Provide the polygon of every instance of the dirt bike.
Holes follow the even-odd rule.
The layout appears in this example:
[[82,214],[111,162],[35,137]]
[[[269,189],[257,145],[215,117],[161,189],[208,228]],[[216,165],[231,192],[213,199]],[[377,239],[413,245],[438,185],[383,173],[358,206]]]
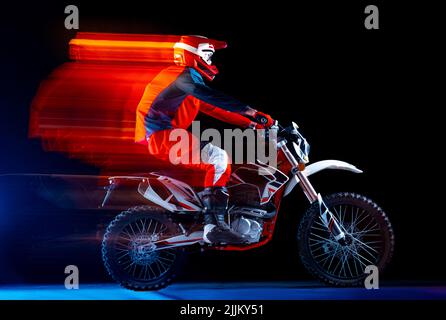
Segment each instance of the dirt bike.
[[356,173],[363,172],[349,163],[336,160],[325,160],[308,165],[309,144],[299,131],[298,126],[293,122],[290,126],[276,130],[277,168],[260,162],[243,165],[233,171],[228,185],[229,203],[226,217],[228,225],[246,239],[247,243],[242,245],[224,244],[209,245],[203,241],[203,214],[205,209],[199,192],[183,182],[157,173],[139,176],[118,176],[110,177],[103,205],[114,191],[127,182],[132,182],[148,204],[131,208],[121,213],[109,224],[103,237],[102,252],[104,265],[112,278],[126,288],[134,290],[159,290],[172,282],[186,253],[186,248],[195,245],[207,250],[246,251],[265,245],[272,239],[282,198],[288,196],[298,184],[311,204],[301,219],[297,234],[297,240],[301,261],[308,271],[327,284],[339,286],[349,286],[362,285],[366,275],[366,266],[373,265],[382,271],[393,254],[394,236],[390,222],[383,210],[370,199],[356,193],[337,193],[326,196],[317,193],[309,180],[309,176],[326,169],[344,170]]

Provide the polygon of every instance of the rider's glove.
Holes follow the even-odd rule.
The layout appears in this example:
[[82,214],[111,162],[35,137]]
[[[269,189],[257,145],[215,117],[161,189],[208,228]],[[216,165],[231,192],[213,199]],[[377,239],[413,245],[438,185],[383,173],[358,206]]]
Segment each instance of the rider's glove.
[[274,124],[274,120],[267,114],[257,111],[254,116],[254,118],[257,124],[256,125],[256,129],[269,129]]

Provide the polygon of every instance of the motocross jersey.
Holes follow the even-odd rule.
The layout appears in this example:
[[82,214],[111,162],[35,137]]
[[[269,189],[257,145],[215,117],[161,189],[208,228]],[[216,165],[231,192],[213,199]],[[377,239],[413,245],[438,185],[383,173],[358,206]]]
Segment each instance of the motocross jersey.
[[187,129],[200,111],[206,114],[225,122],[233,124],[243,128],[251,127],[256,124],[246,117],[252,109],[248,106],[220,92],[209,87],[205,84],[201,75],[194,69],[189,67],[175,66],[171,66],[160,72],[147,86],[137,109],[137,114],[135,136],[135,141],[139,143],[146,143],[152,134],[159,131],[177,128]]

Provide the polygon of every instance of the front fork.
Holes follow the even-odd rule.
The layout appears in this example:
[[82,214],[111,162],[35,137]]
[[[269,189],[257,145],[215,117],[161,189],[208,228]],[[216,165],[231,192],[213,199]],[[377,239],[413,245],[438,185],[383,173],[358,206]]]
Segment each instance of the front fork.
[[310,203],[312,204],[317,200],[319,205],[320,211],[320,216],[323,223],[328,230],[334,237],[337,241],[341,242],[341,243],[345,241],[346,236],[336,218],[324,202],[321,195],[317,193],[306,175],[299,169],[300,167],[299,163],[293,155],[289,150],[286,145],[286,141],[284,140],[277,145],[283,152],[286,157],[290,163],[292,167],[291,172],[296,175],[299,180],[299,184]]
[[344,241],[346,236],[335,217],[324,202],[320,193],[316,193],[316,192],[309,180],[301,171],[297,171],[296,174],[299,179],[301,187],[304,193],[307,197],[310,203],[315,203],[313,202],[318,201],[321,219],[323,223],[328,230],[334,237],[338,241]]

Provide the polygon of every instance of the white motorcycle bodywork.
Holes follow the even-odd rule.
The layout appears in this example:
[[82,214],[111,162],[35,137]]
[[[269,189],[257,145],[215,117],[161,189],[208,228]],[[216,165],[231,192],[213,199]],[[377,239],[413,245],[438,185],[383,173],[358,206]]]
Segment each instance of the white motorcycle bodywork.
[[[142,178],[138,190],[145,198],[172,212],[177,212],[198,211],[202,210],[202,205],[199,197],[192,188],[185,183],[172,178],[160,175],[152,174],[154,176],[152,179]],[[312,175],[320,171],[329,169],[334,170],[340,170],[349,171],[355,173],[362,173],[362,171],[353,165],[343,161],[335,160],[324,160],[308,165],[302,173],[307,177]],[[281,181],[279,185],[285,187],[283,196],[287,196],[294,189],[296,185],[300,183],[299,178],[295,175],[289,179],[283,174],[276,170],[276,177],[280,174]],[[271,183],[268,183],[263,190],[271,190],[267,196],[262,195],[262,198],[267,202],[271,197],[280,188],[272,188]],[[168,193],[163,197],[152,187],[155,181],[163,186]],[[233,175],[240,180],[235,171]],[[277,179],[270,179],[273,183]],[[245,180],[239,182],[247,183]],[[261,194],[264,192],[260,190]],[[263,167],[269,168],[264,165]]]
[[[309,165],[304,169],[303,173],[306,177],[310,176],[320,171],[328,169],[340,170],[349,171],[355,173],[360,173],[364,172],[353,165],[343,161],[335,160],[322,160]],[[293,190],[296,185],[300,182],[298,177],[294,175],[288,182],[285,187],[285,190],[283,196],[287,196]]]

